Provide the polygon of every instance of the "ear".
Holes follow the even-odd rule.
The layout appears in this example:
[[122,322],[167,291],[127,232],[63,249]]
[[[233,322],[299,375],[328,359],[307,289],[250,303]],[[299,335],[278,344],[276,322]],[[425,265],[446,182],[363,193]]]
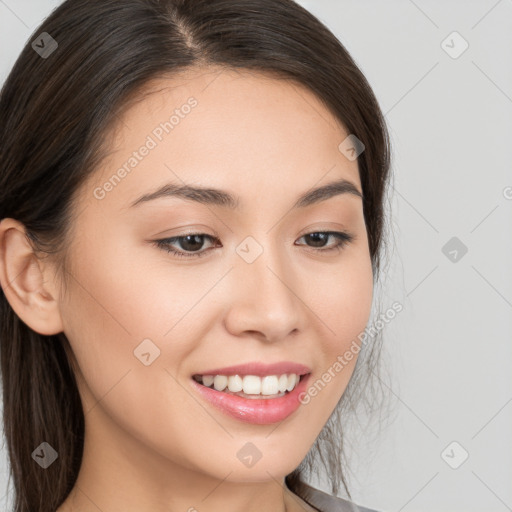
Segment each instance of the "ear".
[[51,266],[49,262],[44,261],[37,257],[27,235],[23,224],[11,218],[4,218],[0,223],[0,284],[9,303],[20,319],[33,330],[44,335],[53,335],[63,331],[63,325],[60,313],[56,286],[52,279]]

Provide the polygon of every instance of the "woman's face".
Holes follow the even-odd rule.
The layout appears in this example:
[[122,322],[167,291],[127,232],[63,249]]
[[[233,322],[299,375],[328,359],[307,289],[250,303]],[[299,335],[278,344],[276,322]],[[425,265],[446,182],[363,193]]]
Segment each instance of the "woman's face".
[[[341,188],[314,194],[313,190],[344,179],[361,193],[357,160],[349,159],[338,147],[349,135],[312,92],[290,82],[255,73],[229,71],[216,68],[156,82],[155,93],[132,105],[119,121],[112,153],[79,192],[69,254],[68,290],[60,305],[63,328],[74,353],[86,424],[85,466],[91,471],[110,465],[120,474],[139,475],[164,489],[170,475],[200,475],[239,483],[281,479],[299,465],[345,391],[357,358],[346,361],[341,370],[336,364],[367,324],[372,303],[373,278],[361,196]],[[207,398],[193,376],[211,374],[220,369],[236,389],[237,383],[254,397],[260,383],[271,397],[277,386],[294,385],[281,374],[306,374],[299,383],[301,402],[297,390],[282,398],[242,398],[211,388]],[[172,195],[173,187],[200,187],[208,192],[186,191]],[[348,233],[353,239],[336,248],[343,239],[322,232]],[[242,379],[247,375],[276,375],[279,379]],[[148,195],[168,184],[168,191],[151,200]],[[212,386],[221,387],[227,379],[218,376]],[[320,379],[313,397],[307,391]],[[225,409],[214,404],[215,399],[227,404]],[[259,365],[227,370],[229,366]],[[167,239],[167,246],[155,242]]]

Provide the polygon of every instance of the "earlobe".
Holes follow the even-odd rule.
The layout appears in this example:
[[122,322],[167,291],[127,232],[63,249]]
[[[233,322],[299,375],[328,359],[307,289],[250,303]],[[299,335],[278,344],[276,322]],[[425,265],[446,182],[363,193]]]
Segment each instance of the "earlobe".
[[28,238],[23,224],[11,218],[4,218],[0,223],[0,284],[9,303],[19,318],[33,330],[44,335],[52,335],[63,331],[56,288],[52,283],[46,283],[44,277],[44,270],[48,271],[48,264],[37,257]]

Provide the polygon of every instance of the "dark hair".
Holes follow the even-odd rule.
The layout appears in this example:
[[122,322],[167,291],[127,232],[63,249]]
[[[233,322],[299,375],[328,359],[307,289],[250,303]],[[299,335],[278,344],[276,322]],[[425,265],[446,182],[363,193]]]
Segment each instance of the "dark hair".
[[[0,99],[0,219],[10,217],[22,222],[35,253],[56,259],[64,283],[67,265],[65,257],[70,235],[77,191],[109,150],[104,141],[128,103],[139,95],[151,80],[168,76],[198,65],[210,65],[263,72],[301,84],[313,92],[353,135],[363,142],[365,149],[357,159],[364,198],[363,205],[374,278],[378,277],[381,248],[385,223],[384,200],[390,165],[389,140],[384,118],[368,82],[338,39],[313,15],[291,0],[66,0],[41,25],[26,44],[2,88]],[[84,435],[84,416],[73,370],[71,346],[63,333],[49,337],[33,331],[14,313],[3,292],[0,298],[1,327],[0,336],[4,424],[15,494],[15,512],[54,512],[73,488],[81,463]],[[313,456],[318,454],[330,477],[333,494],[337,492],[341,480],[350,497],[341,464],[343,433],[334,431],[339,419],[334,413],[301,465],[285,478],[289,488],[298,495],[305,495],[304,472],[314,470]],[[59,453],[58,460],[43,472],[30,455],[45,440]],[[59,44],[53,53],[43,59],[30,44],[45,31]],[[347,388],[335,413],[349,400]]]

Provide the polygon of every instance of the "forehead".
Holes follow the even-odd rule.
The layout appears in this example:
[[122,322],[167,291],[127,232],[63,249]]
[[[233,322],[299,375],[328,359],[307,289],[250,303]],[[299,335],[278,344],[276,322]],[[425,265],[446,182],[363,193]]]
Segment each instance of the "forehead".
[[180,184],[192,183],[229,188],[254,194],[257,189],[270,192],[274,189],[302,192],[304,188],[313,187],[320,179],[348,178],[360,189],[357,161],[349,161],[337,148],[348,135],[342,124],[310,90],[298,83],[266,73],[212,67],[192,69],[173,76],[152,81],[135,100],[126,104],[109,139],[109,155],[94,175],[94,182],[87,191],[90,197],[92,188],[107,182],[117,173],[122,175],[110,189],[107,198],[109,203],[126,206],[143,192],[170,181]]

